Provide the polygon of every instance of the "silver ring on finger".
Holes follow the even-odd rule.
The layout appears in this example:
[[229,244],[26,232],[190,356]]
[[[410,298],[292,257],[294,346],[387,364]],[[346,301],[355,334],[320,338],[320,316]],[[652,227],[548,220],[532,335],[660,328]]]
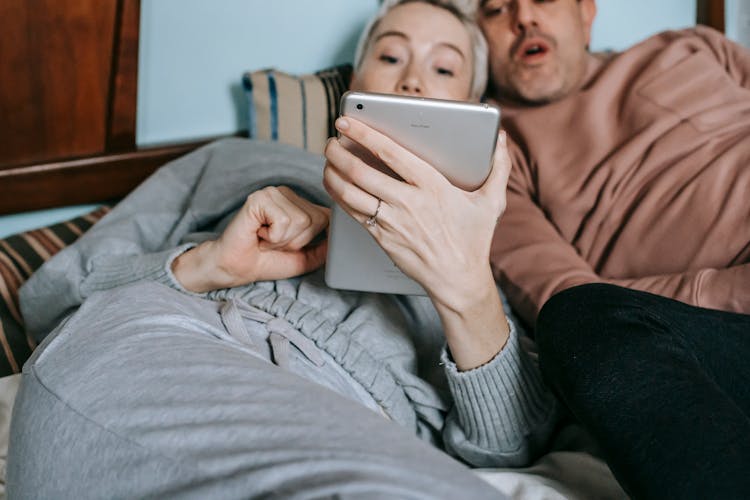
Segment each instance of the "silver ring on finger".
[[381,208],[382,200],[378,198],[378,201],[377,206],[374,213],[366,219],[365,224],[369,227],[373,227],[377,226],[377,217]]

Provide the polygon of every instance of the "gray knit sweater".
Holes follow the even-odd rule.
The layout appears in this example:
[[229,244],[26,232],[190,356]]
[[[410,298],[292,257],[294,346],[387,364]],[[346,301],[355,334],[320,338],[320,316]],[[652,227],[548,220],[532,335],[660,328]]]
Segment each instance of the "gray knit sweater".
[[[379,364],[403,393],[403,403],[385,410],[392,419],[413,428],[417,434],[474,466],[525,466],[542,451],[557,420],[557,404],[544,386],[532,355],[520,345],[526,341],[511,321],[511,336],[505,348],[490,362],[474,370],[459,372],[447,353],[438,315],[426,297],[393,296],[336,291],[322,285],[321,272],[291,279],[256,283],[241,287],[211,292],[200,297],[218,300],[238,298],[293,322],[300,311],[309,309],[352,331],[353,340],[360,325],[367,325],[367,336],[355,337],[359,348]],[[93,293],[142,280],[155,280],[188,294],[170,272],[170,261],[191,245],[219,234],[250,193],[268,185],[287,185],[317,203],[329,205],[330,200],[321,185],[323,158],[288,146],[237,139],[214,142],[161,168],[76,242],[48,261],[21,289],[20,296],[23,317],[32,335],[39,341]],[[366,381],[357,380],[371,390]],[[355,364],[350,358],[341,362]],[[320,339],[312,339],[325,348]]]

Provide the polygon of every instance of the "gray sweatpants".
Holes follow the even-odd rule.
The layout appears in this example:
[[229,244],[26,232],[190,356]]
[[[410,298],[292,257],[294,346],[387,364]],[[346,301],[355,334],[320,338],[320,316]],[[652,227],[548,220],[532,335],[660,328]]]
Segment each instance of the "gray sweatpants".
[[[501,495],[460,464],[377,412],[377,404],[332,365],[313,384],[304,373],[330,364],[305,347],[277,338],[277,349],[260,350],[257,335],[269,335],[268,329],[228,328],[238,314],[213,301],[195,299],[153,283],[141,283],[96,294],[43,342],[26,365],[13,414],[7,476],[8,498],[135,498],[158,497],[234,498],[266,497],[299,498],[497,498]],[[274,358],[284,358],[284,369],[268,361]]]

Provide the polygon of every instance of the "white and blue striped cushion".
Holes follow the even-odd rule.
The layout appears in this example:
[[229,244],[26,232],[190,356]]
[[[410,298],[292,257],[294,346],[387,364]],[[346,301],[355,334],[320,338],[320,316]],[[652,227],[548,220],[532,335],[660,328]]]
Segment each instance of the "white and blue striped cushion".
[[340,96],[347,90],[352,70],[351,65],[346,64],[323,70],[313,74],[291,75],[272,68],[250,72],[243,75],[243,85],[248,107],[248,135],[252,138],[286,143],[318,153],[322,152],[328,137],[336,134],[333,124],[338,114]]

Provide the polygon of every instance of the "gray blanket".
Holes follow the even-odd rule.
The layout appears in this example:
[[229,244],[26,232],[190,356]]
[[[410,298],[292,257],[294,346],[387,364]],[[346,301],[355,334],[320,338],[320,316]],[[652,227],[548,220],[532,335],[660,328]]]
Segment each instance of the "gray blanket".
[[[521,345],[522,339],[514,326],[507,347],[487,364],[469,372],[458,372],[446,350],[437,314],[426,298],[342,292],[325,287],[319,272],[293,279],[265,282],[199,295],[184,291],[170,271],[171,260],[193,244],[219,234],[249,193],[269,185],[288,185],[316,203],[331,203],[321,185],[323,158],[283,145],[232,139],[210,144],[161,168],[80,239],[47,262],[21,289],[21,308],[30,332],[41,341],[62,322],[55,334],[57,341],[45,340],[25,368],[44,387],[41,372],[57,380],[71,369],[62,346],[81,340],[71,329],[87,332],[89,343],[102,342],[89,356],[106,358],[105,349],[124,349],[121,339],[142,336],[142,327],[127,319],[137,317],[119,291],[124,285],[129,294],[156,294],[164,312],[186,301],[195,301],[195,312],[208,304],[238,303],[259,313],[246,320],[244,328],[271,339],[268,320],[258,320],[260,313],[282,320],[293,330],[312,342],[333,366],[295,374],[337,391],[327,370],[347,373],[349,388],[364,388],[364,393],[344,388],[337,392],[371,406],[370,397],[387,417],[473,466],[518,466],[527,464],[542,451],[557,420],[556,402],[544,387],[534,362]],[[169,321],[184,323],[203,342],[207,320],[197,312],[194,318],[164,314],[164,322],[151,324],[149,332],[166,330],[162,343],[176,336]],[[124,326],[116,338],[90,331],[106,303],[107,321]],[[126,344],[134,361],[142,358],[148,342]],[[28,389],[24,408],[30,412],[40,391]],[[26,442],[18,444],[27,462],[35,444]],[[157,369],[151,375],[144,366],[145,376],[158,388]],[[74,403],[80,396],[65,386],[65,397]],[[89,297],[100,306],[77,310]],[[110,379],[99,376],[98,390],[106,390]],[[76,354],[77,369],[85,372],[80,355]],[[267,355],[268,366],[273,368],[274,352]],[[278,408],[266,408],[266,415],[274,415]],[[123,407],[115,396],[111,404]],[[62,321],[78,310],[71,321]]]

